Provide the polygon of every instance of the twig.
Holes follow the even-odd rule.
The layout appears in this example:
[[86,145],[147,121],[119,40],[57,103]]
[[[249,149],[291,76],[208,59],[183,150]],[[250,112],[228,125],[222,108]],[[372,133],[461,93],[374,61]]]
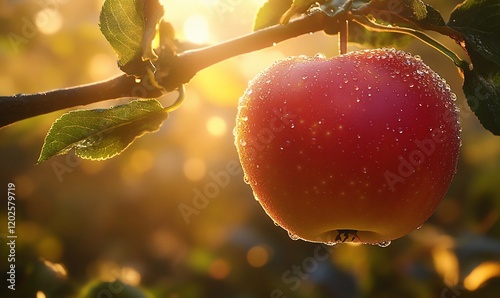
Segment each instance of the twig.
[[322,30],[327,26],[331,19],[323,13],[315,13],[292,20],[286,25],[278,25],[266,28],[238,38],[216,45],[184,52],[176,56],[171,61],[167,61],[168,68],[166,75],[158,80],[165,90],[161,90],[149,83],[148,79],[144,78],[138,82],[134,77],[123,75],[104,81],[91,84],[33,94],[18,94],[11,96],[0,96],[0,127],[5,126],[24,119],[64,109],[98,102],[107,100],[127,97],[144,98],[155,98],[161,96],[164,91],[170,92],[176,90],[182,85],[190,81],[197,72],[212,65],[235,56],[266,48],[285,40],[305,34]]

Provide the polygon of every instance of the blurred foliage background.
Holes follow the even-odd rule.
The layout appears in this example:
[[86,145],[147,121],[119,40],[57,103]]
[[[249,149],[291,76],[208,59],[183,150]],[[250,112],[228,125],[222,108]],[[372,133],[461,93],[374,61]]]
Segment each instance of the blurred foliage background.
[[[463,145],[457,174],[448,193],[431,219],[420,229],[384,248],[360,245],[339,245],[332,247],[291,240],[285,231],[274,225],[254,199],[250,187],[244,183],[232,135],[238,99],[253,76],[277,59],[300,54],[313,55],[320,52],[332,57],[338,53],[336,37],[316,33],[290,40],[271,48],[233,58],[202,71],[187,86],[187,95],[183,106],[172,114],[158,133],[144,136],[118,157],[103,162],[82,161],[72,155],[56,157],[40,165],[35,165],[46,132],[61,111],[20,122],[0,130],[0,181],[4,193],[0,210],[1,256],[1,297],[343,297],[498,297],[500,290],[500,139],[485,131],[467,107],[461,89],[462,79],[451,61],[418,41],[412,41],[405,49],[419,55],[446,79],[457,95],[463,126]],[[94,82],[119,74],[114,53],[101,34],[97,25],[102,0],[82,1],[54,0],[0,0],[0,94],[5,95],[36,92]],[[264,0],[204,0],[176,1],[164,0],[167,20],[173,23],[179,39],[199,43],[216,43],[250,32],[254,15]],[[16,291],[6,290],[8,248],[5,244],[7,228],[6,188],[9,181],[16,184]],[[458,1],[427,1],[439,10],[446,19]],[[193,199],[201,193],[209,203],[195,207]],[[117,105],[119,100],[92,105],[87,108]],[[460,49],[447,39],[434,35],[459,53]],[[227,183],[214,178],[230,172]],[[187,205],[196,209],[188,216],[182,213]],[[12,32],[21,38],[11,43]],[[350,44],[350,51],[359,48]]]

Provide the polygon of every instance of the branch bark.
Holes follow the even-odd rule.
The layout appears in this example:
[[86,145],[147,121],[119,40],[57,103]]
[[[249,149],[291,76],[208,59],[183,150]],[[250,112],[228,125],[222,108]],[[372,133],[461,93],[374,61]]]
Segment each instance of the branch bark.
[[332,20],[326,14],[320,12],[310,15],[305,15],[290,22],[286,25],[278,25],[257,31],[247,35],[212,46],[184,52],[176,56],[170,61],[166,61],[168,72],[163,78],[157,78],[159,82],[166,90],[162,90],[148,83],[150,81],[145,78],[137,82],[134,77],[123,75],[100,82],[68,88],[33,94],[18,94],[11,96],[0,96],[0,127],[5,126],[24,119],[64,109],[107,100],[127,97],[152,98],[160,97],[165,91],[169,92],[188,82],[201,70],[224,60],[243,54],[266,48],[283,41],[291,38],[325,29]]

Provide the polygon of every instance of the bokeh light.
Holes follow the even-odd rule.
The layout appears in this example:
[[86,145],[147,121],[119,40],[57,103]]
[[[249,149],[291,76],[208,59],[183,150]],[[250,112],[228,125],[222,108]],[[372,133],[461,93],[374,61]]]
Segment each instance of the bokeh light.
[[184,23],[184,32],[186,39],[194,43],[202,44],[208,42],[210,37],[209,30],[209,25],[207,20],[204,16],[200,15],[192,15],[186,19]]
[[201,179],[205,176],[206,172],[206,166],[204,161],[200,159],[196,158],[190,158],[185,161],[183,166],[183,170],[184,174],[189,180],[196,181]]
[[[321,52],[328,56],[338,55],[337,37],[317,33],[288,40],[273,47],[235,57],[202,70],[186,85],[185,100],[177,110],[173,111],[157,133],[145,135],[116,157],[106,161],[79,160],[72,152],[35,166],[44,137],[52,122],[67,110],[40,116],[0,129],[0,181],[16,183],[17,223],[16,266],[19,290],[30,284],[29,294],[15,291],[22,297],[84,297],[90,288],[103,282],[106,290],[118,280],[129,286],[152,293],[149,297],[271,297],[275,289],[284,293],[274,297],[408,297],[415,298],[442,297],[448,288],[447,297],[497,297],[499,290],[500,260],[500,139],[484,131],[471,111],[462,108],[463,143],[459,169],[450,190],[434,215],[418,230],[384,248],[366,245],[337,245],[332,247],[291,240],[283,229],[275,226],[256,201],[241,172],[231,171],[239,163],[232,133],[239,99],[252,78],[276,60],[303,54],[312,55]],[[39,1],[4,1],[0,6],[3,33],[0,37],[0,91],[2,95],[39,92],[95,82],[121,74],[114,51],[98,29],[99,10],[104,0],[94,1],[72,1],[71,5],[41,6]],[[256,12],[266,0],[161,0],[167,8],[165,19],[173,24],[181,44],[180,52],[197,46],[214,44],[250,33]],[[459,106],[467,105],[461,89],[463,82],[453,63],[416,40],[403,49],[418,54],[446,79],[457,95]],[[441,9],[446,17],[461,0],[443,1],[424,1]],[[75,108],[105,107],[126,103],[128,98]],[[23,36],[23,20],[31,21],[37,34]],[[165,107],[175,101],[178,93],[172,92],[158,99]],[[24,39],[14,48],[5,36],[13,32]],[[6,206],[0,208],[0,222],[6,222],[8,216]],[[54,171],[58,164],[67,168],[60,176]],[[185,205],[191,213],[188,219],[179,211]],[[0,268],[8,268],[7,258],[1,257]],[[101,296],[124,295],[128,293],[103,292]],[[65,5],[70,1],[48,1]],[[0,288],[0,297],[11,297],[6,294]],[[7,256],[5,244],[1,256]]]
[[262,267],[268,263],[269,259],[269,253],[267,248],[266,250],[266,247],[258,245],[253,247],[248,250],[247,255],[247,260],[250,265],[257,268]]
[[218,137],[222,136],[226,133],[227,129],[227,124],[225,120],[221,117],[217,116],[212,116],[207,120],[206,127],[209,133],[214,136],[218,136]]
[[39,31],[44,34],[53,34],[57,32],[62,28],[63,24],[63,20],[62,16],[58,10],[51,8],[44,8],[38,12],[35,16],[35,23]]
[[223,259],[216,259],[210,264],[209,269],[209,273],[212,278],[222,280],[220,279],[225,279],[229,274],[231,270],[230,264],[225,260]]

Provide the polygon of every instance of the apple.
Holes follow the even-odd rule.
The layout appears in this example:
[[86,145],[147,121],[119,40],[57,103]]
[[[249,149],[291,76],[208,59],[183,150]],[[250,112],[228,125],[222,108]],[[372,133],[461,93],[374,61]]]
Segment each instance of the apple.
[[349,53],[328,59],[322,55],[293,57],[278,61],[260,73],[252,80],[239,102],[235,130],[235,143],[245,175],[245,181],[250,184],[256,198],[274,222],[286,230],[293,239],[332,244],[344,242],[354,242],[384,245],[415,230],[429,218],[448,190],[456,169],[461,144],[459,119],[454,95],[447,84],[417,56],[396,49],[375,49]]

